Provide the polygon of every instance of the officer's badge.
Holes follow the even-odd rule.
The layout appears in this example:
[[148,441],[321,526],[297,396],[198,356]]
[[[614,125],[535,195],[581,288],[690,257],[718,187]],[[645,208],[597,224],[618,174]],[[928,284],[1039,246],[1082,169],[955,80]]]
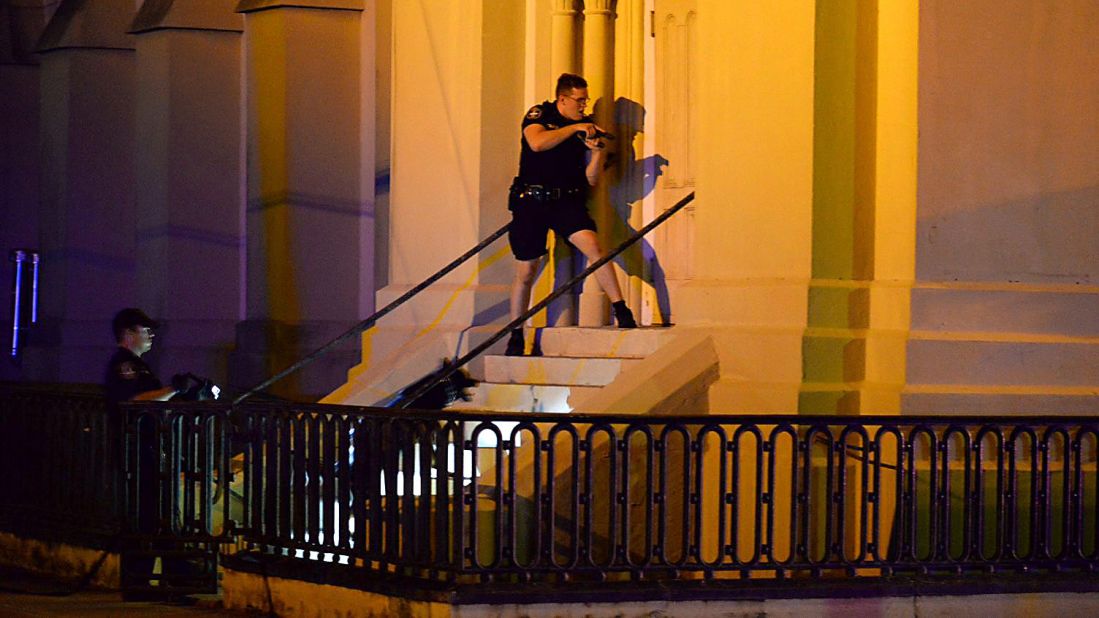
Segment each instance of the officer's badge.
[[526,113],[526,118],[532,120],[540,118],[542,115],[542,110],[540,106],[534,106]]
[[547,123],[546,128],[552,130],[559,128],[558,125],[552,124],[548,124]]
[[124,379],[135,379],[137,376],[137,372],[135,368],[131,362],[125,362],[119,365],[119,375]]

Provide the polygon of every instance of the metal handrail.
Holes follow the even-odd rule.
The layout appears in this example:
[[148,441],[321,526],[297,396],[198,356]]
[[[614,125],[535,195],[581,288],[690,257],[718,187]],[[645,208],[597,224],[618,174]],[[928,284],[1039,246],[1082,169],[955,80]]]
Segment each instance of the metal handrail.
[[531,317],[546,307],[553,301],[569,291],[601,267],[611,261],[693,200],[696,194],[692,191],[648,224],[638,230],[603,257],[590,264],[586,269],[555,290],[541,301],[534,305],[466,354],[438,372],[435,377],[401,400],[397,407],[406,409],[417,399],[463,367],[514,329],[519,327]]
[[334,339],[320,347],[297,362],[257,385],[233,400],[233,404],[237,404],[311,363],[351,337],[356,336],[370,328],[383,317],[444,276],[448,274],[507,232],[510,223],[508,223],[451,262],[387,305]]

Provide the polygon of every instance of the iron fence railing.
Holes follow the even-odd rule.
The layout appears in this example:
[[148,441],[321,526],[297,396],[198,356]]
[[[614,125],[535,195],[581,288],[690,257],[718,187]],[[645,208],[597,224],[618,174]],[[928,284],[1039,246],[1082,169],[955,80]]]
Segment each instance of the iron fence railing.
[[232,539],[234,527],[232,492],[223,491],[232,481],[230,406],[226,404],[167,403],[163,404],[124,404],[120,406],[126,434],[121,472],[124,481],[122,499],[127,517],[127,531],[130,537],[158,539],[167,534],[181,540],[216,543]]
[[[235,538],[234,504],[240,504],[231,489],[233,479],[230,405],[210,403],[123,403],[116,412],[125,432],[120,473],[122,486],[123,530],[121,584],[124,592],[171,594],[217,591],[217,553],[231,550]],[[153,570],[157,558],[161,561],[159,570]]]
[[118,532],[121,514],[117,477],[119,431],[108,414],[103,396],[93,388],[76,388],[72,385],[41,385],[0,383],[0,529],[48,540],[76,542],[95,547],[104,546]]
[[764,572],[775,575],[874,574],[1051,569],[1092,569],[1099,564],[1096,457],[1099,423],[1086,418],[708,416],[676,417],[394,412],[346,407],[253,405],[239,409],[242,437],[242,539],[260,553],[353,565],[366,570],[445,580],[649,577],[745,577]]
[[114,532],[122,503],[128,551],[163,556],[174,551],[197,553],[225,544],[288,561],[449,582],[777,577],[875,576],[901,573],[1093,570],[1099,565],[1099,420],[1087,417],[970,417],[654,416],[398,411],[384,409],[258,402],[241,405],[150,403],[122,405],[124,445],[112,470],[110,424],[98,398],[66,395],[64,404],[41,394],[14,395],[8,390],[0,400],[0,458],[5,486],[0,494],[0,523],[9,532],[33,528],[55,536],[65,528]]

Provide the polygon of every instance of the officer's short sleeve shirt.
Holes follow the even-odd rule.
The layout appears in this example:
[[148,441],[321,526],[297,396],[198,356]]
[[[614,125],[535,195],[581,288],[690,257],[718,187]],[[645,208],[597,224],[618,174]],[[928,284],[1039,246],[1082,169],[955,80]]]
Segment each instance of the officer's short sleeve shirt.
[[[521,148],[519,178],[520,182],[530,185],[538,185],[550,188],[582,188],[587,186],[585,170],[588,150],[582,139],[578,137],[569,138],[552,149],[540,152],[532,151],[524,134],[521,139]],[[568,119],[561,115],[553,101],[546,101],[529,109],[523,118],[522,129],[535,124],[544,126],[548,131],[580,122]]]
[[106,371],[104,386],[108,400],[111,404],[129,400],[141,393],[161,389],[162,385],[153,373],[147,363],[127,349],[119,347],[109,361]]

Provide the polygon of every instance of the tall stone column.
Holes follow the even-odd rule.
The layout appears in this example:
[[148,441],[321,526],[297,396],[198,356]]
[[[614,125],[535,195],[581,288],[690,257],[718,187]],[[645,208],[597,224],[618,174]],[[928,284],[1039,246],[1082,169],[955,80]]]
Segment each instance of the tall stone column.
[[[362,0],[241,0],[236,10],[244,14],[248,169],[246,227],[247,243],[245,321],[238,329],[234,370],[241,385],[257,382],[306,355],[373,311],[373,102],[362,95],[365,83],[373,79],[372,49],[364,53],[364,44],[372,46],[371,33],[364,33]],[[276,392],[316,395],[331,391],[345,380],[347,370],[359,357],[353,347],[332,353],[276,387]]]
[[[551,26],[551,83],[547,84],[547,92],[553,95],[557,77],[564,73],[577,73],[581,71],[580,51],[582,38],[580,0],[552,0],[553,14]],[[536,291],[544,296],[569,280],[579,271],[578,254],[563,239],[555,237],[551,257],[551,268],[545,278],[550,285],[538,285]],[[576,325],[578,295],[574,292],[562,296],[550,307],[549,316],[555,326]]]
[[139,306],[165,323],[157,339],[165,350],[159,368],[162,376],[186,370],[226,383],[226,356],[233,342],[237,322],[243,317],[244,179],[242,68],[241,55],[243,19],[230,4],[215,0],[197,2],[180,0],[166,3],[145,3],[134,20],[131,32],[135,34],[137,66],[136,129],[140,138],[135,144],[136,177],[137,274]]
[[[618,138],[615,144],[618,162],[612,175],[611,198],[611,214],[614,223],[613,240],[616,244],[644,225],[641,201],[645,195],[643,183],[645,172],[643,168],[645,108],[645,39],[648,34],[645,6],[645,0],[622,0],[617,7],[618,15],[614,45],[615,61],[614,114]],[[643,311],[643,282],[650,279],[649,264],[643,250],[644,239],[624,254],[622,260],[626,273],[623,294],[640,322]]]
[[[583,73],[589,85],[589,96],[594,105],[595,122],[608,132],[614,133],[614,36],[616,0],[586,0],[584,7]],[[609,306],[606,296],[598,287],[592,277],[585,282],[580,298],[580,312],[579,323],[587,327],[608,324]],[[589,208],[600,232],[600,242],[605,250],[609,249],[611,222],[608,183],[605,177],[591,193]]]
[[[472,0],[460,2],[392,2],[391,191],[390,189],[388,284],[376,294],[378,306],[387,305],[508,222],[507,192],[518,165],[518,124],[526,110],[523,81],[525,0]],[[350,372],[348,384],[328,397],[327,402],[376,403],[435,368],[444,356],[453,357],[480,343],[502,325],[508,316],[508,293],[514,266],[506,240],[499,240],[395,310],[364,335],[362,363]],[[471,364],[470,371],[478,375],[478,366]]]
[[[39,244],[39,155],[39,117],[40,66],[34,52],[35,46],[56,6],[56,0],[29,0],[19,3],[0,3],[0,23],[7,27],[0,30],[0,134],[3,145],[0,149],[0,324],[11,324],[12,296],[12,264],[9,260],[11,250],[17,248],[37,248]],[[24,373],[16,364],[0,361],[0,380],[24,378]],[[8,343],[11,335],[7,330],[0,339]]]
[[580,0],[550,0],[553,6],[553,14],[551,26],[551,55],[552,75],[554,80],[562,73],[577,73],[580,69],[580,46],[582,33],[580,23]]
[[40,247],[42,251],[40,294],[41,326],[34,332],[24,358],[27,375],[44,380],[100,382],[106,361],[115,344],[110,329],[111,317],[119,308],[136,304],[135,273],[135,220],[133,154],[135,97],[134,92],[135,53],[132,38],[127,32],[136,11],[133,0],[103,0],[98,2],[66,3],[57,8],[37,47],[41,60],[41,174]]
[[706,129],[698,134],[697,203],[694,239],[694,278],[679,288],[675,302],[676,325],[705,328],[713,335],[723,375],[707,392],[711,410],[796,411],[802,379],[802,337],[806,324],[808,288],[812,263],[814,36],[815,9],[811,3],[735,3],[722,0],[698,0],[698,49],[707,51],[699,56],[697,119]]

